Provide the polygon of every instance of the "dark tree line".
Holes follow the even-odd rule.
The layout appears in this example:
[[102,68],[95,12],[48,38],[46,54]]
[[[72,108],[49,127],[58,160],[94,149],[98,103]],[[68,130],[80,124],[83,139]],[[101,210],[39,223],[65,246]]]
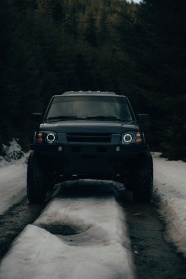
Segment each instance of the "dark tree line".
[[185,35],[186,19],[184,13],[184,0],[145,0],[139,5],[118,0],[0,0],[0,84],[1,90],[0,113],[0,144],[9,142],[12,138],[18,138],[25,151],[29,149],[29,140],[32,130],[30,123],[30,116],[32,112],[42,111],[53,94],[70,90],[101,90],[114,91],[128,96],[131,100],[137,113],[143,112],[151,115],[152,124],[149,130],[149,136],[151,149],[163,151],[164,155],[172,159],[186,159],[186,146],[185,142],[186,132],[186,78]]
[[138,46],[135,52],[137,56],[136,62],[139,68],[138,83],[139,96],[144,98],[144,103],[148,111],[151,115],[153,124],[151,128],[152,131],[151,136],[152,141],[156,146],[159,145],[165,156],[171,159],[181,159],[186,160],[186,144],[185,140],[186,134],[186,51],[186,39],[185,32],[186,28],[185,5],[184,0],[173,1],[171,0],[144,0],[140,6],[137,14],[136,33],[138,33]]

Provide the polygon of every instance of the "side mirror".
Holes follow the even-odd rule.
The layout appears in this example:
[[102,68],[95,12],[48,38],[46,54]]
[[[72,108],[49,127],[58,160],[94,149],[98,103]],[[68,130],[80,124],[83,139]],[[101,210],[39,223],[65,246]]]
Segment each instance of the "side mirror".
[[35,123],[40,123],[42,118],[42,114],[40,113],[33,113],[31,117],[31,121]]
[[137,117],[138,121],[139,126],[140,125],[149,126],[150,124],[150,118],[148,114],[138,114],[138,119]]

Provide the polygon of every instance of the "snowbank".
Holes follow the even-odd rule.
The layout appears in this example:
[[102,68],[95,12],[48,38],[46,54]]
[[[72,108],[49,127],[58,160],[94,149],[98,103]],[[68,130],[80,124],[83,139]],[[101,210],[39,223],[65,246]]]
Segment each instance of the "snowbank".
[[9,146],[3,145],[4,157],[0,156],[0,194],[1,192],[0,199],[0,214],[2,214],[8,209],[15,204],[21,201],[26,194],[26,170],[27,164],[28,154],[23,153],[22,149],[15,139],[10,142]]
[[168,161],[167,159],[161,158],[158,153],[154,153],[154,181],[155,195],[159,204],[159,211],[166,225],[166,232],[167,240],[173,242],[178,251],[182,253],[186,256],[186,163],[181,161]]

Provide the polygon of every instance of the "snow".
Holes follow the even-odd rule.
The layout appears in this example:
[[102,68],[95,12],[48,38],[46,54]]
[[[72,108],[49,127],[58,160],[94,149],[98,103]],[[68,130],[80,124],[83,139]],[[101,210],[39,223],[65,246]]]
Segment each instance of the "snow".
[[132,3],[130,2],[139,3],[143,0],[128,0],[128,2]]
[[154,176],[155,194],[159,200],[160,212],[163,219],[166,224],[166,234],[169,241],[173,242],[179,252],[183,253],[186,257],[186,163],[179,161],[167,161],[166,159],[160,158],[158,153],[154,153]]
[[15,162],[15,161],[20,159],[24,157],[25,156],[24,152],[23,152],[21,147],[16,139],[12,139],[12,140],[7,146],[3,144],[2,147],[2,152],[4,156],[0,156],[0,167],[1,167],[10,163]]
[[[25,278],[32,279],[59,278],[68,279],[85,279],[102,278],[112,279],[123,278],[130,279],[134,278],[134,267],[131,249],[125,219],[125,215],[114,197],[112,190],[112,182],[90,181],[91,190],[97,187],[92,195],[88,195],[82,196],[78,195],[78,182],[67,182],[60,186],[58,191],[37,220],[32,225],[27,225],[23,231],[14,242],[10,250],[1,263],[0,268],[0,279],[21,279]],[[175,247],[186,256],[186,163],[179,161],[169,161],[160,157],[158,153],[153,153],[154,169],[154,193],[155,201],[159,203],[159,208],[160,214],[166,225],[166,235],[168,240],[174,243]],[[0,167],[0,214],[3,214],[10,207],[24,198],[26,194],[26,155],[21,160],[11,162]],[[63,233],[64,229],[71,232],[71,235]],[[83,188],[87,182],[83,181],[80,186]],[[104,193],[97,191],[101,186]],[[77,190],[76,195],[71,194]],[[51,232],[51,227],[55,230]]]
[[[120,207],[117,203],[110,189],[106,196],[82,197],[59,197],[60,193],[51,201],[35,223],[26,227],[14,243],[12,248],[9,253],[2,262],[0,269],[0,279],[6,279],[42,278],[84,279],[88,278],[115,279],[123,278],[130,279],[134,278],[133,269],[134,271],[130,248],[130,244],[125,223],[125,217]],[[78,182],[66,182],[64,186],[70,188],[74,191]],[[60,227],[72,230],[70,235],[59,234]],[[98,182],[95,187],[104,186],[105,182]],[[49,232],[51,228],[57,228],[56,234]]]
[[5,166],[0,168],[0,214],[4,213],[8,208],[17,203],[21,201],[26,194],[26,187],[25,189],[26,181],[26,164],[22,162],[23,163],[18,163],[10,165]]
[[0,214],[2,214],[10,207],[14,205],[22,200],[26,193],[26,187],[25,189],[26,181],[26,169],[27,167],[26,163],[29,155],[29,153],[25,154],[22,150],[16,139],[12,139],[8,146],[3,145],[3,150],[4,156],[0,156],[0,194],[1,192],[0,201]]

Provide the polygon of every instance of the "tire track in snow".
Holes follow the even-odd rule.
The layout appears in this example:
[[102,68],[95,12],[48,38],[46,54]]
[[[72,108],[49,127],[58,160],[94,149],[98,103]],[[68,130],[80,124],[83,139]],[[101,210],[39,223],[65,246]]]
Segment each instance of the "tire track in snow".
[[134,278],[132,259],[130,249],[130,244],[125,225],[124,215],[120,207],[115,200],[113,193],[112,184],[102,182],[88,181],[80,181],[74,182],[64,183],[62,189],[58,193],[57,198],[50,202],[44,211],[33,225],[28,225],[17,239],[9,253],[2,262],[0,269],[0,279],[44,278],[85,279],[85,278],[116,279],[122,278],[130,279]]

